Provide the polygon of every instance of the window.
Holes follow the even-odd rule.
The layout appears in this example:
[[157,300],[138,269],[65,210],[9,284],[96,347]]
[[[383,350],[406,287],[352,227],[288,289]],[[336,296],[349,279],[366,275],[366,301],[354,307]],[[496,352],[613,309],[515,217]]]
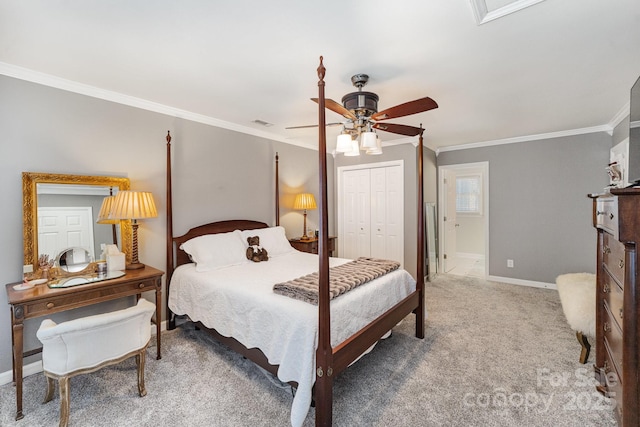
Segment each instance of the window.
[[456,212],[460,214],[482,215],[482,182],[481,175],[477,174],[472,175],[460,175],[456,177]]

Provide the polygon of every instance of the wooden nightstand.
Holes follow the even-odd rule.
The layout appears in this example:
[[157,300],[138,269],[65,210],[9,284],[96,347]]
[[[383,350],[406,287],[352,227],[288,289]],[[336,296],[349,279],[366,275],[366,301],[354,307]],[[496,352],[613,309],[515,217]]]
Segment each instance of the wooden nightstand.
[[[289,239],[289,241],[294,248],[300,251],[309,253],[318,254],[318,240],[316,237],[306,240],[302,240],[299,238]],[[329,256],[333,257],[334,256],[336,241],[337,238],[331,236],[328,238],[329,248]]]

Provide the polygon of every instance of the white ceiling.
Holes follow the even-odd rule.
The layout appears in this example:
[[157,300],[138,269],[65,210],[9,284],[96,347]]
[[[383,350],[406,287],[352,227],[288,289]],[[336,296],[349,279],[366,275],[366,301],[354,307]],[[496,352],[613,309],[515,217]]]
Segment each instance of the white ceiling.
[[[628,106],[629,90],[640,74],[640,0],[546,0],[478,26],[470,0],[401,0],[394,2],[374,0],[272,1],[78,0],[0,0],[0,73],[46,83],[142,106],[143,100],[149,108],[301,145],[316,145],[317,130],[288,130],[284,127],[317,123],[317,105],[308,99],[317,96],[317,68],[319,55],[325,56],[327,97],[339,102],[344,94],[355,90],[349,79],[355,73],[366,73],[371,77],[365,89],[380,95],[379,110],[428,95],[439,103],[438,109],[389,122],[426,127],[425,142],[432,148],[594,128],[609,129]],[[379,132],[386,143],[406,141],[393,134]],[[339,127],[329,128],[329,144],[333,144]],[[341,121],[341,116],[329,111],[326,122]],[[254,119],[274,124],[268,128],[255,123]]]

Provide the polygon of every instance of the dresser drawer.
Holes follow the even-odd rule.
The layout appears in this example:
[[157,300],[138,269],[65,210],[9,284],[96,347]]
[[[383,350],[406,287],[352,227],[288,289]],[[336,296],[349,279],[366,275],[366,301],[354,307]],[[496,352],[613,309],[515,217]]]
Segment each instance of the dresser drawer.
[[623,394],[622,377],[612,361],[611,349],[608,346],[605,340],[605,350],[604,365],[601,370],[604,374],[604,383],[606,386],[607,392],[607,396],[615,400],[615,412],[617,412],[617,417],[619,421],[622,416]]
[[618,237],[618,197],[601,197],[596,200],[595,225],[600,228],[610,233],[617,239]]
[[599,291],[601,294],[599,299],[605,302],[613,318],[620,327],[620,329],[624,331],[623,322],[623,310],[624,294],[622,289],[612,277],[606,272],[603,275],[602,283]]
[[604,337],[604,341],[611,352],[612,360],[618,372],[622,371],[623,344],[622,331],[618,323],[611,313],[607,303],[603,302],[605,309],[603,315],[602,328]]
[[603,248],[602,246],[603,263],[606,269],[618,282],[622,287],[624,286],[625,258],[625,246],[608,233],[603,233]]

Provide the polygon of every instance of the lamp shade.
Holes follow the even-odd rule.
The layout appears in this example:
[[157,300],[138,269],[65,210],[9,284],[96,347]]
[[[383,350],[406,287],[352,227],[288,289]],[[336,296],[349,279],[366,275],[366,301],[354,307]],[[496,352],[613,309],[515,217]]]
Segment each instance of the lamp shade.
[[294,202],[294,209],[301,210],[316,209],[317,207],[313,194],[309,193],[303,193],[296,195]]
[[382,154],[381,140],[380,140],[379,136],[377,136],[376,141],[376,147],[374,148],[369,148],[366,150],[366,154],[371,155],[378,155]]
[[126,191],[119,191],[114,198],[113,205],[108,216],[109,219],[116,219],[120,220],[150,218],[157,217],[157,212],[153,197],[150,192]]
[[117,224],[121,221],[118,219],[113,219],[109,218],[109,215],[113,206],[114,201],[116,196],[106,196],[103,201],[99,212],[98,217],[96,222],[99,224]]
[[376,148],[377,141],[377,136],[375,132],[362,132],[361,135],[361,146],[363,150],[366,149],[372,149]]
[[343,154],[346,156],[350,157],[353,156],[358,156],[360,155],[360,151],[359,147],[358,142],[357,140],[352,140],[351,143],[351,149]]
[[339,135],[338,135],[337,139],[336,152],[341,153],[345,153],[351,150],[352,142],[352,138],[350,134],[346,134],[344,133]]

